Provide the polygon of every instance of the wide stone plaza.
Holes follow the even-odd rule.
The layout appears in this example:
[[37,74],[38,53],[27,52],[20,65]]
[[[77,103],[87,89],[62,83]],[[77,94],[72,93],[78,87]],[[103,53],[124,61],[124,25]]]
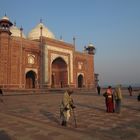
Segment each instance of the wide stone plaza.
[[49,91],[45,93],[37,93],[31,94],[27,92],[27,95],[7,95],[0,97],[5,101],[0,103],[0,140],[140,140],[140,102],[137,101],[137,96],[140,91],[134,91],[133,96],[129,96],[128,91],[124,90],[123,92],[122,109],[120,114],[114,113],[106,113],[105,104],[105,100],[101,93],[100,97],[96,92],[89,91],[77,90],[72,96],[74,100],[76,107],[74,113],[76,117],[77,126],[75,129],[75,122],[73,116],[71,118],[69,123],[67,127],[60,126],[60,117],[59,108],[61,100],[63,95],[62,91]]

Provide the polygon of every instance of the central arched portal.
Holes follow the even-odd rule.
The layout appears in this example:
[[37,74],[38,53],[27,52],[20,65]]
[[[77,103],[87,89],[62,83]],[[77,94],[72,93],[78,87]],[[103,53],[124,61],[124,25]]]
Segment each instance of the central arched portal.
[[32,71],[28,71],[26,74],[26,88],[35,88],[35,84],[36,74],[35,72],[31,70]]
[[67,86],[68,84],[68,78],[67,65],[65,61],[60,57],[56,58],[52,63],[52,68],[51,83],[52,87],[56,87],[60,88],[60,87],[62,88]]

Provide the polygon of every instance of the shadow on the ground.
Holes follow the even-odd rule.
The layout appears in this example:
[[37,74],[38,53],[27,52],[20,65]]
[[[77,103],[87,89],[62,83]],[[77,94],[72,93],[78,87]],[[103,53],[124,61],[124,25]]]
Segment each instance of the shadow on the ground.
[[41,109],[40,112],[42,114],[48,118],[50,120],[58,124],[60,123],[58,119],[56,118],[54,114],[46,110]]
[[137,102],[137,95],[136,94],[131,96],[127,95],[123,95],[123,99],[124,98],[132,100],[136,100]]
[[77,106],[88,108],[95,109],[100,111],[105,112],[105,109],[100,108],[96,106],[89,105],[80,103],[76,103]]
[[0,130],[0,140],[13,140],[4,130]]
[[128,105],[122,105],[122,107],[133,110],[138,111],[140,111],[140,108],[136,108],[132,106]]

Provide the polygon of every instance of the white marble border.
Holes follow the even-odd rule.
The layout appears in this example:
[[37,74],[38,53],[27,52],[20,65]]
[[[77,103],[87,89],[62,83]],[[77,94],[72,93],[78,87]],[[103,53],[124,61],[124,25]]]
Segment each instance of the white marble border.
[[[45,45],[45,49],[46,48],[49,50],[56,51],[62,53],[60,52],[65,53],[70,55],[70,71],[68,70],[69,73],[68,76],[69,74],[68,79],[70,76],[70,80],[72,84],[73,82],[73,54],[72,50],[64,49],[65,48],[60,48],[48,45]],[[46,68],[48,68],[46,66],[49,66],[48,65],[48,61],[49,60],[45,60],[46,62],[45,63],[47,63],[47,64],[45,64],[45,67]],[[59,54],[57,55],[63,58],[66,58],[62,55]],[[68,64],[68,60],[63,59],[66,61],[67,65]],[[46,56],[47,54],[49,53],[45,51]],[[51,62],[53,61],[52,59]]]

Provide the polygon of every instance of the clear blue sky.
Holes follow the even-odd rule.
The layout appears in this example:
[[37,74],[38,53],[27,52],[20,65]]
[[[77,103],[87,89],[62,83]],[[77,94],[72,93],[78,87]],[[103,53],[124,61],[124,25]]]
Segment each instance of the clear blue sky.
[[120,83],[121,84],[140,84],[140,0],[10,0],[0,0],[0,17],[2,18],[6,13],[12,22],[16,21],[18,27],[24,27],[24,33],[26,34],[34,27],[38,24],[41,18],[43,19],[43,23],[53,32],[58,39],[62,35],[63,39],[67,42],[72,43],[72,37],[75,36],[76,38],[76,49],[81,52],[86,44],[87,45],[90,41],[94,44],[97,50],[95,57],[95,72],[99,74],[100,85],[112,85]]

